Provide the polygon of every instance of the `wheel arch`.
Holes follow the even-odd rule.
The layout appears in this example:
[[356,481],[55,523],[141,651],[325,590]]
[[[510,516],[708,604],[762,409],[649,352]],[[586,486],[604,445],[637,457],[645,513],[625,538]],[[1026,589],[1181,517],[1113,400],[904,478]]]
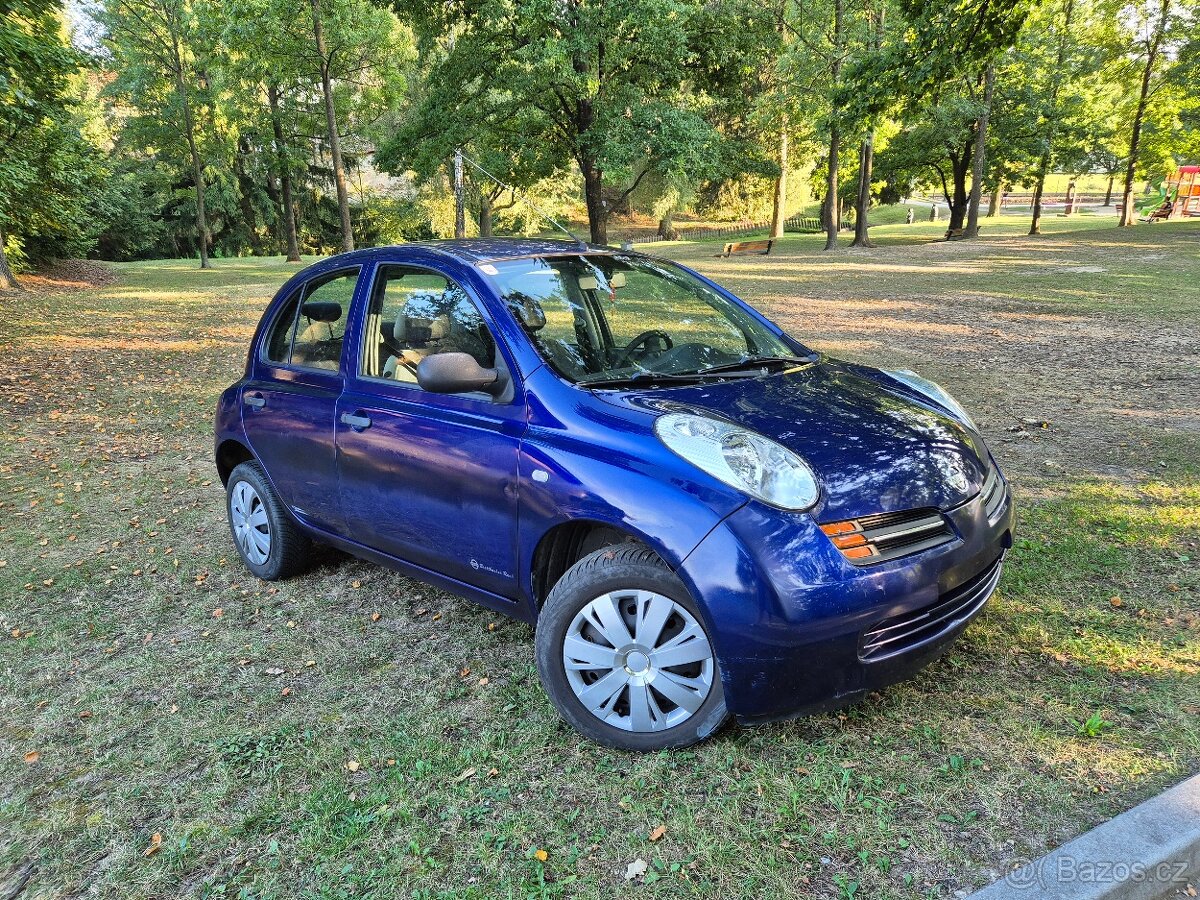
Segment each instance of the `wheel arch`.
[[643,536],[627,527],[596,519],[573,519],[553,525],[540,538],[533,552],[530,569],[532,596],[535,609],[540,609],[554,586],[575,563],[599,549],[629,543],[646,547],[662,559],[662,552]]
[[215,453],[216,464],[219,476],[223,485],[227,485],[229,476],[235,467],[242,463],[257,459],[247,445],[243,442],[233,438],[229,438],[222,441],[217,447]]

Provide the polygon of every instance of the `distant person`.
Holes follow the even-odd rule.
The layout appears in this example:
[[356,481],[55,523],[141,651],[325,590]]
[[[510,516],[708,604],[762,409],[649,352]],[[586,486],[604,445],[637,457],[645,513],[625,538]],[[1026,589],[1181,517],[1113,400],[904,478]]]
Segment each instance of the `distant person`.
[[938,207],[936,203],[931,204],[930,214],[929,221],[934,222],[938,221],[939,215]]
[[906,220],[906,224],[910,225],[914,223],[915,214],[914,209],[910,207],[907,211]]

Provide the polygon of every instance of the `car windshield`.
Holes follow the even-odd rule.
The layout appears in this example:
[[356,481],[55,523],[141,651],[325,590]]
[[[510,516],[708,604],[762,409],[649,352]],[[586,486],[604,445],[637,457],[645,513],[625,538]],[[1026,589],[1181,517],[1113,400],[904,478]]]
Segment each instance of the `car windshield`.
[[582,254],[496,261],[479,266],[497,285],[501,295],[544,358],[564,378],[583,385],[616,385],[625,381],[663,382],[758,374],[766,364],[797,364],[796,351],[750,314],[682,268],[660,260],[636,256]]

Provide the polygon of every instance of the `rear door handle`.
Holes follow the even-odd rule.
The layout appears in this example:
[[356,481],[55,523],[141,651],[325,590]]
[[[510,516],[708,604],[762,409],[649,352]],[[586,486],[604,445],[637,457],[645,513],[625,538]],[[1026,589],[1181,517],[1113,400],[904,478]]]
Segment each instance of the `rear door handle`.
[[347,413],[343,413],[340,418],[342,423],[350,426],[357,431],[361,431],[371,426],[372,422],[370,417],[362,415],[356,415]]
[[263,408],[266,404],[266,399],[260,394],[257,393],[253,394],[248,394],[243,396],[243,403],[248,406],[255,408]]

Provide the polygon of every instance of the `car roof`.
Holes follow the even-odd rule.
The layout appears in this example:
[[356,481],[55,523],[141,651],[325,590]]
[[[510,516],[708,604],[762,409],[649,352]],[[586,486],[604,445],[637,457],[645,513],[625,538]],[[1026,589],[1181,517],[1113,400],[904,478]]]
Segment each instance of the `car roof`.
[[564,240],[533,238],[496,238],[449,239],[425,241],[357,250],[331,257],[326,262],[333,260],[348,262],[357,259],[382,256],[402,255],[407,251],[423,249],[440,253],[471,264],[509,259],[554,255],[607,254],[615,252],[612,247]]

